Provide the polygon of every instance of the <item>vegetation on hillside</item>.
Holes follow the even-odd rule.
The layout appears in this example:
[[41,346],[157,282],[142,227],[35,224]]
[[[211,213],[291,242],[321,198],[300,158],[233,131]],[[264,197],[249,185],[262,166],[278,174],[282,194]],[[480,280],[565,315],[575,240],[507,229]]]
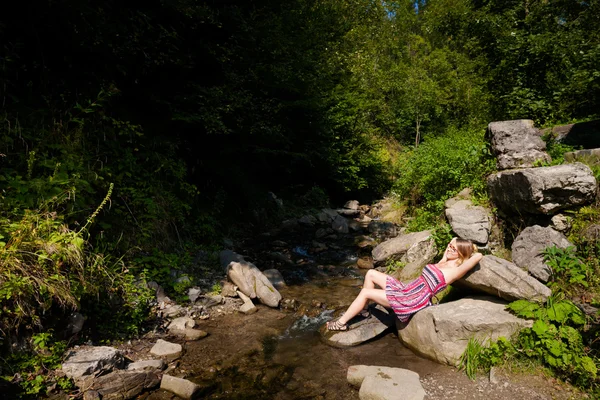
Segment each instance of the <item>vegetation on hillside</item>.
[[[145,318],[148,296],[144,280],[155,280],[180,297],[184,289],[175,283],[172,272],[200,277],[209,273],[214,263],[209,256],[198,262],[196,254],[210,254],[225,235],[239,233],[240,226],[257,231],[278,217],[269,190],[290,204],[330,198],[334,202],[352,197],[366,202],[391,191],[410,206],[412,230],[430,227],[439,221],[442,202],[468,185],[485,202],[484,177],[494,168],[483,135],[488,121],[530,117],[543,126],[598,117],[600,94],[600,5],[596,0],[584,2],[565,1],[431,0],[426,2],[350,0],[230,1],[155,0],[134,2],[58,1],[15,2],[0,6],[0,254],[0,335],[4,351],[21,338],[29,338],[31,355],[18,362],[29,375],[20,385],[32,395],[44,390],[43,368],[41,359],[62,349],[60,331],[51,339],[45,335],[76,309],[88,316],[86,337],[117,337],[138,332]],[[588,240],[576,255],[590,264],[597,253],[596,240]],[[15,374],[14,364],[0,363],[1,376]],[[444,227],[437,235],[450,234]]]

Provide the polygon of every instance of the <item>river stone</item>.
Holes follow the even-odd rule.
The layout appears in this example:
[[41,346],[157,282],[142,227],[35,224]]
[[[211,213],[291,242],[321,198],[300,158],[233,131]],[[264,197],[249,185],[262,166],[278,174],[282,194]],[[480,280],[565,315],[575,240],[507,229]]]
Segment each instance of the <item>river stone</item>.
[[269,280],[254,264],[244,261],[240,262],[231,262],[227,268],[227,276],[239,289],[243,293],[252,299],[256,298],[262,303],[271,307],[278,307],[280,301],[282,297]]
[[491,216],[489,211],[485,208],[481,206],[474,206],[470,200],[458,200],[445,210],[446,216],[454,232],[461,238],[466,239],[479,244],[487,244],[491,227]]
[[346,202],[343,208],[345,209],[354,210],[358,210],[359,208],[359,202],[356,200],[351,200],[347,202]]
[[396,236],[398,232],[396,225],[392,222],[377,220],[372,220],[368,226],[368,231],[378,236],[382,236],[391,237]]
[[582,205],[592,202],[596,194],[596,180],[590,168],[580,163],[574,163],[547,167],[543,167],[499,172],[488,177],[487,181],[490,197],[496,205],[508,214],[512,214],[524,212],[534,214],[554,214],[560,210]]
[[488,125],[487,134],[489,140],[493,151],[496,155],[497,159],[497,166],[499,170],[528,167],[533,167],[536,162],[550,162],[552,158],[545,152],[546,144],[542,139],[539,130],[535,128],[533,120],[514,120],[510,121],[503,121],[493,122]]
[[403,268],[392,273],[392,276],[398,280],[405,281],[413,279],[419,276],[422,272],[423,267],[429,263],[432,262],[437,253],[437,249],[433,237],[430,237],[429,239],[417,242],[401,257],[400,261],[405,264]]
[[406,369],[398,368],[375,366],[356,365],[348,367],[347,380],[351,386],[360,387],[359,394],[359,399],[364,400],[370,399],[393,400],[423,400],[426,394],[420,382],[419,375],[415,372]]
[[131,363],[127,366],[127,370],[130,371],[150,370],[152,371],[157,370],[162,371],[166,366],[165,360],[160,359],[146,360],[138,361]]
[[137,397],[143,391],[157,386],[161,381],[154,371],[129,371],[119,370],[111,373],[107,375],[101,376],[95,379],[90,389],[94,390],[99,393],[102,400],[127,400]]
[[195,398],[201,387],[192,382],[185,379],[180,378],[168,375],[163,375],[160,388],[173,393],[181,398],[185,400],[190,400]]
[[341,233],[347,233],[349,232],[349,228],[348,223],[346,219],[340,215],[336,215],[331,224],[331,228],[336,232]]
[[464,286],[496,296],[508,301],[523,299],[531,301],[545,302],[552,292],[549,288],[512,263],[494,256],[484,256],[481,261],[462,278],[455,283],[458,285]]
[[377,264],[382,262],[393,256],[399,256],[407,253],[410,248],[423,241],[428,241],[431,236],[431,231],[424,231],[422,232],[410,233],[398,236],[398,237],[385,241],[381,243],[373,249],[372,254],[374,262]]
[[171,343],[161,339],[158,339],[156,343],[150,351],[151,354],[157,356],[166,358],[168,360],[172,360],[176,359],[180,357],[183,349],[180,344]]
[[89,377],[93,377],[101,375],[116,369],[122,368],[124,364],[124,356],[120,351],[112,347],[104,346],[93,347],[74,350],[69,351],[65,360],[62,365],[62,369],[66,376],[74,380],[76,384],[80,381]]
[[543,227],[536,225],[526,228],[517,236],[512,245],[512,257],[513,261],[518,267],[526,269],[532,275],[543,282],[548,282],[552,274],[552,270],[548,265],[544,263],[543,252],[546,248],[554,246],[564,249],[574,245],[562,234],[549,227]]
[[276,289],[280,289],[286,286],[286,284],[282,275],[280,271],[276,269],[269,269],[262,272]]
[[[376,337],[394,325],[395,319],[395,315],[390,311],[378,305],[370,308],[371,316],[367,318],[359,317],[358,316],[350,320],[349,327],[350,329],[346,331],[328,331],[325,323],[320,329],[320,334],[325,343],[334,347],[349,347],[358,345]],[[341,316],[342,312],[336,314],[336,317]]]
[[175,319],[169,324],[167,329],[170,331],[175,330],[183,331],[187,328],[193,328],[195,325],[195,320],[189,317],[180,317]]
[[316,220],[318,219],[311,215],[305,215],[299,219],[298,222],[303,225],[311,227],[315,225],[318,221]]
[[443,364],[456,366],[465,350],[470,339],[474,337],[485,342],[489,340],[495,341],[500,337],[510,338],[514,334],[523,328],[532,326],[532,322],[518,318],[505,310],[507,302],[491,297],[467,297],[459,300],[428,307],[415,314],[407,325],[397,321],[399,338],[402,343],[419,355]]
[[240,291],[237,292],[237,293],[244,303],[239,309],[239,311],[245,314],[252,314],[258,311],[251,299]]
[[362,257],[364,258],[359,258],[357,261],[357,267],[360,269],[373,269],[374,267],[373,261],[370,258],[366,257]]

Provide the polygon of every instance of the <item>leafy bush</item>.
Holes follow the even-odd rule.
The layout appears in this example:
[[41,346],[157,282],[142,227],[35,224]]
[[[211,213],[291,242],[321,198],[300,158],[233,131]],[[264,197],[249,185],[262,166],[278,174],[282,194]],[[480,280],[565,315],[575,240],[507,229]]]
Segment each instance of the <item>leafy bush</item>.
[[478,371],[488,372],[492,366],[499,365],[509,360],[517,351],[508,339],[501,337],[495,342],[487,342],[487,344],[476,338],[470,338],[466,348],[460,360],[460,366],[466,373],[469,378],[474,379]]
[[590,269],[576,254],[576,250],[574,246],[563,249],[553,246],[544,249],[544,262],[552,269],[553,275],[553,281],[549,284],[554,288],[562,288],[566,282],[570,285],[578,285],[588,287],[588,277],[590,273]]
[[476,196],[485,195],[485,177],[494,170],[495,163],[491,156],[485,139],[483,130],[462,130],[455,128],[449,128],[444,134],[434,137],[429,137],[419,147],[401,154],[398,164],[399,176],[394,185],[394,192],[398,197],[408,199],[412,206],[418,206],[424,210],[417,214],[415,219],[425,222],[432,222],[443,209],[444,201],[457,193],[465,187],[471,187]]

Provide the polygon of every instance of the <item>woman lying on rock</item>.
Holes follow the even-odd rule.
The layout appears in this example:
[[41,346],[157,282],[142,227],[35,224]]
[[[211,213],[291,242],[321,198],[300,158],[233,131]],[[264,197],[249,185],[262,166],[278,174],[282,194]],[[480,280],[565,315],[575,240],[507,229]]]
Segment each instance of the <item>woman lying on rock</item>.
[[[453,238],[448,245],[443,257],[437,264],[428,264],[424,268],[421,276],[414,280],[405,284],[386,274],[373,270],[369,270],[365,277],[363,288],[360,293],[347,310],[338,320],[327,322],[327,329],[331,331],[348,331],[348,321],[358,314],[363,312],[369,300],[373,301],[385,307],[392,308],[401,322],[407,322],[413,314],[431,305],[433,297],[448,285],[459,279],[475,266],[482,258],[482,254],[477,251],[477,247],[470,241],[458,238]],[[376,284],[382,289],[375,288]]]

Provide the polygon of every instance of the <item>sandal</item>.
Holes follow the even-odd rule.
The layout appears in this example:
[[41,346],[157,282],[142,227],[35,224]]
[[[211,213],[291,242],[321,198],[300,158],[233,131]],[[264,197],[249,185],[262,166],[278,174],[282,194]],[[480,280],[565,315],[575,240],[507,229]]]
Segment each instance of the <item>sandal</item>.
[[348,325],[340,322],[339,319],[338,320],[332,321],[327,322],[326,326],[328,331],[347,331],[348,329]]

